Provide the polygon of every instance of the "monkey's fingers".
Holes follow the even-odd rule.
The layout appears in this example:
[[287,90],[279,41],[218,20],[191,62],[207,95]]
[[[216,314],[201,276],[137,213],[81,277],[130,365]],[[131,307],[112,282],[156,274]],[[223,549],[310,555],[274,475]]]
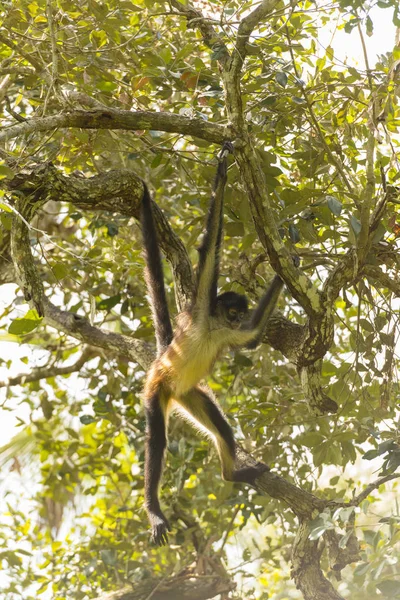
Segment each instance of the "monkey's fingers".
[[159,546],[168,545],[168,531],[171,531],[171,528],[167,519],[163,516],[154,515],[151,520],[151,542]]

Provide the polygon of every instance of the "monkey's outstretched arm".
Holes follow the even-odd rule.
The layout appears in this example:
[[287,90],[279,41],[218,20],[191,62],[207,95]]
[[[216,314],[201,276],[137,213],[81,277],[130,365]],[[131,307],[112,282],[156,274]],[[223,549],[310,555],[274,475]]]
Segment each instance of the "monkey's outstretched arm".
[[220,342],[232,347],[238,347],[255,348],[260,342],[266,327],[269,318],[274,310],[281,291],[284,285],[282,279],[276,274],[265,294],[262,297],[249,322],[244,324],[242,328],[237,330],[229,328],[222,328],[218,330],[218,338]]
[[158,243],[155,225],[151,198],[146,184],[143,182],[144,190],[141,208],[141,220],[145,260],[146,264],[145,273],[146,284],[150,299],[150,304],[156,336],[157,348],[157,355],[159,356],[171,342],[173,337],[173,333],[165,291],[163,270],[161,256]]
[[200,315],[210,314],[214,308],[217,295],[217,290],[219,271],[219,255],[222,238],[223,218],[223,199],[225,186],[227,179],[227,153],[231,150],[231,146],[228,145],[223,148],[217,171],[212,193],[206,225],[206,230],[199,251],[199,259],[197,283],[194,297],[193,308]]
[[279,297],[284,285],[283,280],[276,274],[267,290],[260,300],[258,305],[252,315],[248,329],[254,333],[254,338],[245,344],[247,348],[252,349],[256,347],[260,342],[265,330],[268,321],[276,306]]

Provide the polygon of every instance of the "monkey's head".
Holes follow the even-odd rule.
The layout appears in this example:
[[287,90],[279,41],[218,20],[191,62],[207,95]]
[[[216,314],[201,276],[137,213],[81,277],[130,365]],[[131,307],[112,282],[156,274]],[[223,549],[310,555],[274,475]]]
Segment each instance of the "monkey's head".
[[217,316],[221,318],[228,323],[231,328],[238,329],[248,313],[248,302],[246,297],[240,294],[233,292],[226,292],[217,296],[216,311]]

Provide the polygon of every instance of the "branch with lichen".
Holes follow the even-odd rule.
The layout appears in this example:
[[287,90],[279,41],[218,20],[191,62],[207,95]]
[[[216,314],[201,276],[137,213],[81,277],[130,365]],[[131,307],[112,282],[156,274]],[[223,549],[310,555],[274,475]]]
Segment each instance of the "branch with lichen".
[[[59,309],[46,298],[42,281],[35,264],[31,251],[28,227],[18,214],[14,214],[11,232],[11,254],[17,278],[25,298],[30,305],[35,308],[39,315],[45,317],[46,323],[92,346],[98,346],[113,352],[117,355],[122,354],[146,368],[151,364],[153,353],[149,346],[142,341],[96,327],[90,324],[88,320],[80,315]],[[26,220],[32,217],[38,205],[32,206],[24,199],[17,204],[20,214]]]
[[135,131],[145,129],[176,133],[189,136],[194,136],[212,143],[220,144],[231,139],[232,133],[229,127],[208,122],[201,118],[189,118],[168,112],[132,111],[100,107],[89,110],[75,110],[46,117],[33,117],[21,123],[2,128],[0,132],[0,141],[7,141],[18,136],[54,130],[60,128],[98,129]]
[[[8,181],[8,189],[26,197],[27,201],[40,198],[42,204],[49,200],[72,203],[77,209],[94,211],[104,210],[140,220],[140,205],[143,192],[142,180],[129,170],[116,170],[89,178],[84,178],[73,175],[65,176],[53,165],[47,163],[27,172],[16,175],[12,180]],[[174,278],[176,302],[180,311],[189,303],[194,283],[193,269],[184,244],[172,229],[167,217],[154,201],[153,209],[159,242],[164,255],[170,264]],[[296,349],[303,343],[305,335],[304,326],[292,322],[275,313],[269,321],[265,334],[264,341],[290,358],[294,358]],[[77,322],[64,319],[54,306],[52,312],[56,328],[67,327],[77,335]],[[80,339],[89,343],[94,332],[80,321]],[[96,345],[104,346],[108,342],[101,336]],[[4,265],[8,264],[5,259],[6,255],[6,246],[3,252]],[[129,358],[131,351],[129,347],[125,355]]]

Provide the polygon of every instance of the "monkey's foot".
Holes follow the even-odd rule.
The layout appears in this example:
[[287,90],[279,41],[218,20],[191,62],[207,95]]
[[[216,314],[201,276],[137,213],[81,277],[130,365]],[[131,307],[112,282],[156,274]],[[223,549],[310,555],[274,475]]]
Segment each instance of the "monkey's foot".
[[167,532],[171,530],[169,523],[164,515],[160,510],[160,513],[155,513],[149,514],[149,518],[151,529],[151,541],[156,544],[160,546],[168,544],[168,534]]
[[242,468],[234,471],[232,479],[236,482],[240,482],[249,484],[255,486],[255,480],[259,477],[265,472],[271,470],[266,464],[261,462],[257,462],[256,465]]

